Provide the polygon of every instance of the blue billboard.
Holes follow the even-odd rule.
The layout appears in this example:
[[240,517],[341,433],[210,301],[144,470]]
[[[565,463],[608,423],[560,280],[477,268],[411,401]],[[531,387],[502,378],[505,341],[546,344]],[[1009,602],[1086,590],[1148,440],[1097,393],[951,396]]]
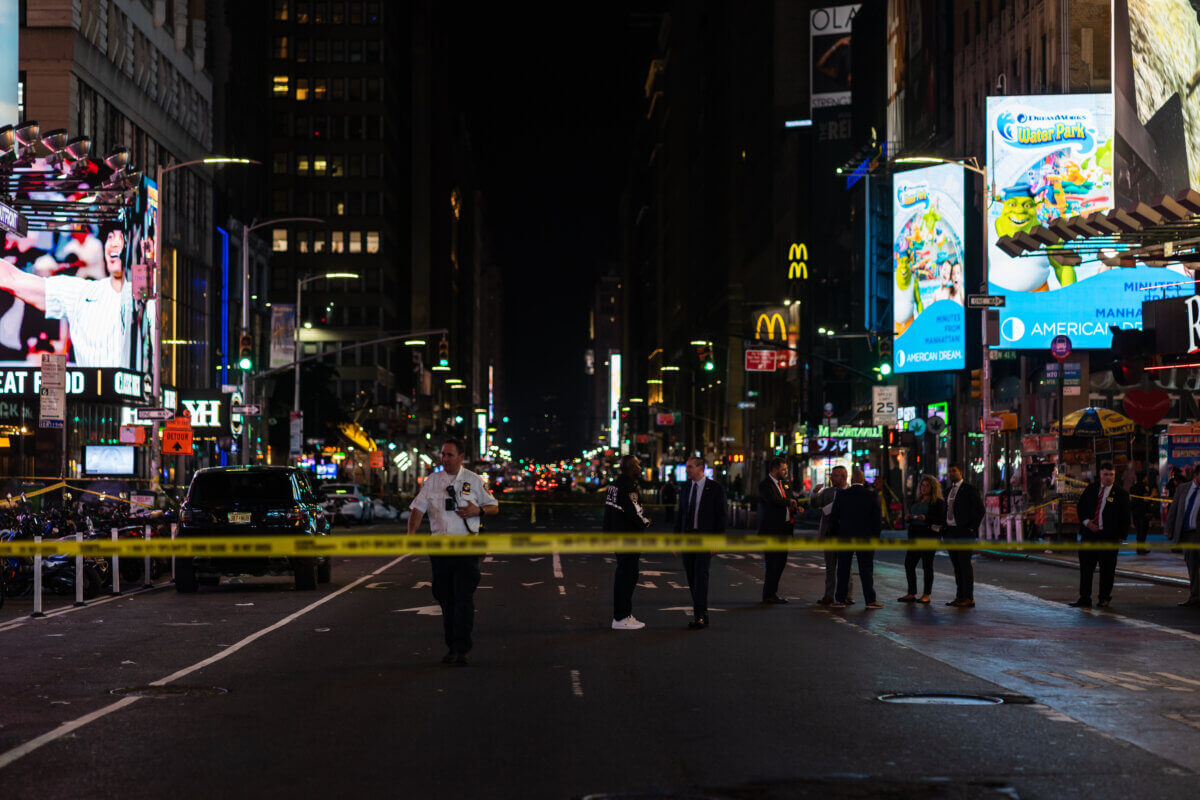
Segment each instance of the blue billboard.
[[0,0],[0,126],[11,124],[15,125],[19,120],[18,113],[18,93],[19,71],[18,53],[19,33],[19,0]]
[[1111,210],[1114,206],[1113,167],[1113,99],[1108,93],[987,98],[986,115],[987,150],[986,223],[989,294],[1006,296],[1006,306],[1000,310],[1000,341],[992,346],[1008,349],[1048,349],[1054,336],[1067,335],[1076,349],[1107,349],[1112,342],[1109,327],[1140,328],[1142,301],[1192,292],[1191,286],[1170,286],[1189,279],[1180,266],[1119,268],[1114,257],[1106,265],[1095,252],[1076,254],[1067,246],[1051,246],[1013,258],[994,246],[1000,237],[1024,232],[1057,219]]
[[964,234],[964,169],[957,165],[939,165],[896,174],[893,184],[893,244],[894,258],[892,304],[893,310],[893,369],[898,373],[962,369],[965,365],[963,266],[965,259]]

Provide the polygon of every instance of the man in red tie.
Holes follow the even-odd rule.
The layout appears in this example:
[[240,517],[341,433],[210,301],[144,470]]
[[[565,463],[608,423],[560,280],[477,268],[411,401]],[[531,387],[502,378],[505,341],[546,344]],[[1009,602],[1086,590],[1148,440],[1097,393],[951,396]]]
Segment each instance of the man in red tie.
[[1082,520],[1081,540],[1085,544],[1107,545],[1104,549],[1083,549],[1079,551],[1080,579],[1080,597],[1069,606],[1091,609],[1093,573],[1098,565],[1100,573],[1098,607],[1106,607],[1110,605],[1117,561],[1117,544],[1127,536],[1130,520],[1130,498],[1126,491],[1115,484],[1115,473],[1111,463],[1105,462],[1100,465],[1098,482],[1091,483],[1081,495],[1077,505],[1078,518]]

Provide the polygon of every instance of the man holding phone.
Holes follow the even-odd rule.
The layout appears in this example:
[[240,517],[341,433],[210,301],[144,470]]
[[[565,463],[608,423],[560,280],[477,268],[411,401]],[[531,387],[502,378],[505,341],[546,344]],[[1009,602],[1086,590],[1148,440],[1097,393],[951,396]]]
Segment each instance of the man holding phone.
[[[498,503],[478,475],[462,467],[466,448],[460,439],[448,439],[443,444],[440,455],[443,469],[426,478],[417,496],[410,505],[411,512],[407,531],[409,535],[416,534],[425,515],[429,515],[431,534],[436,535],[470,535],[478,532],[480,519],[485,514],[498,514]],[[441,659],[444,664],[468,665],[467,653],[471,650],[474,609],[473,596],[481,577],[478,556],[430,556],[433,594],[441,607],[447,654]]]

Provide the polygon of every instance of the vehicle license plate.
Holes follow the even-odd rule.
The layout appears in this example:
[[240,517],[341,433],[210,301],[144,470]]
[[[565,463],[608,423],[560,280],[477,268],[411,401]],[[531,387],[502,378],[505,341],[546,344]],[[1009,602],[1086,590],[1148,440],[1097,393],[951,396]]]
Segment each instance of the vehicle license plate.
[[230,524],[249,524],[251,521],[251,514],[248,512],[229,512],[228,519]]

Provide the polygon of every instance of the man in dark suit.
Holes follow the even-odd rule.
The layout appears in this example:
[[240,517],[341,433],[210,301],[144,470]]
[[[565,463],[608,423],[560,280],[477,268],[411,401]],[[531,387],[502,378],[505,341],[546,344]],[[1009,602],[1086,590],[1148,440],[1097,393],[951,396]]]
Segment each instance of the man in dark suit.
[[[947,470],[948,486],[946,493],[946,521],[943,537],[952,542],[964,542],[977,541],[979,528],[986,514],[981,495],[973,485],[965,482],[960,467],[953,465]],[[945,604],[952,607],[969,608],[974,607],[972,551],[965,549],[953,549],[948,551],[955,575],[956,587],[956,599]]]
[[[723,486],[705,477],[706,459],[694,457],[688,460],[686,466],[687,482],[681,489],[675,527],[676,532],[724,533],[726,521],[726,495]],[[690,630],[704,629],[710,624],[707,603],[711,558],[712,552],[689,552],[683,554],[683,563],[693,601],[694,620],[687,625]]]
[[1080,581],[1080,592],[1078,600],[1069,604],[1073,607],[1091,608],[1093,574],[1098,564],[1100,575],[1098,605],[1105,608],[1110,605],[1118,554],[1116,546],[1127,534],[1130,524],[1130,498],[1127,492],[1115,484],[1115,472],[1111,463],[1105,462],[1100,465],[1098,482],[1091,483],[1082,493],[1077,504],[1078,517],[1081,521],[1081,537],[1083,542],[1112,545],[1111,549],[1083,549],[1079,551]]
[[[863,471],[856,467],[851,474],[851,486],[837,494],[830,513],[829,535],[843,543],[864,539],[878,539],[881,532],[881,516],[878,497],[874,491],[867,487]],[[857,556],[860,578],[866,609],[883,609],[883,604],[878,602],[873,584],[873,565],[874,549],[852,549],[839,550],[837,561],[837,583],[832,608],[846,608],[852,557]]]
[[[1195,466],[1192,481],[1180,482],[1175,486],[1166,521],[1164,532],[1172,542],[1194,544],[1200,541],[1200,525],[1196,522],[1200,514],[1200,461]],[[1184,550],[1184,557],[1189,579],[1189,597],[1177,605],[1188,607],[1200,607],[1200,551],[1190,548]]]
[[[794,517],[798,503],[788,495],[788,486],[785,480],[787,473],[787,461],[777,456],[770,461],[768,475],[759,483],[758,534],[766,536],[792,537]],[[787,599],[778,595],[779,582],[787,562],[788,550],[776,550],[765,552],[765,578],[762,597],[762,604],[786,604]]]

